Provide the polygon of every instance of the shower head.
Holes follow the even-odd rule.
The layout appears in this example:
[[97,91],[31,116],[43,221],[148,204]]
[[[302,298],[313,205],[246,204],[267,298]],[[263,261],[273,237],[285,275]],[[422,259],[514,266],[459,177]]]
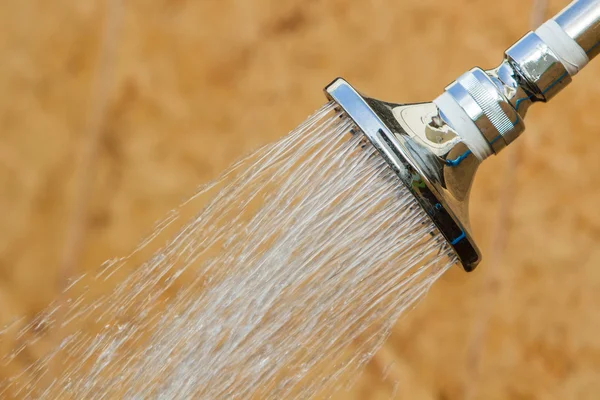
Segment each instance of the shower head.
[[600,52],[600,0],[576,0],[534,32],[529,32],[505,52],[504,59],[498,68],[486,71],[476,68],[470,70],[446,87],[445,92],[431,103],[401,105],[384,102],[363,96],[340,77],[325,88],[326,95],[337,104],[367,137],[433,221],[455,252],[466,271],[472,271],[482,259],[471,233],[468,213],[469,193],[474,175],[480,163],[492,154],[496,154],[513,141],[525,130],[524,119],[529,106],[535,102],[546,102],[560,92],[585,65]]

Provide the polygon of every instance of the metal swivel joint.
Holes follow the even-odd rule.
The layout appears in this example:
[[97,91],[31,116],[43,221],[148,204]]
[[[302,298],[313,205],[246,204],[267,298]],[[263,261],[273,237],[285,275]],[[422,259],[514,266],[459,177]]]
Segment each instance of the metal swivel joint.
[[[566,87],[571,81],[571,77],[578,73],[588,62],[600,52],[600,0],[580,0],[572,3],[558,15],[547,22],[534,32],[530,32],[505,52],[505,58],[499,67],[488,71],[477,68],[470,70],[447,87],[445,93],[433,102],[440,108],[442,118],[460,134],[467,130],[473,132],[470,137],[467,132],[465,139],[480,160],[497,153],[517,138],[526,129],[523,120],[530,105],[538,101],[546,102]],[[476,129],[483,137],[477,138]]]

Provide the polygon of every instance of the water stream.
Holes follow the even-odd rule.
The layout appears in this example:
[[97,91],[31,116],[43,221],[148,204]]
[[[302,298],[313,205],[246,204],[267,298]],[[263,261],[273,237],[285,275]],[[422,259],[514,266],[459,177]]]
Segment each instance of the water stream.
[[169,214],[130,256],[107,262],[97,273],[75,278],[63,296],[32,322],[11,325],[2,334],[1,339],[11,341],[15,350],[4,358],[3,369],[13,371],[14,379],[0,384],[0,392],[7,397],[96,399],[105,398],[302,398],[342,390],[382,344],[401,314],[412,307],[456,260],[440,234],[381,158],[347,120],[328,104],[282,140],[266,146],[233,166],[217,180],[200,188],[196,195]]

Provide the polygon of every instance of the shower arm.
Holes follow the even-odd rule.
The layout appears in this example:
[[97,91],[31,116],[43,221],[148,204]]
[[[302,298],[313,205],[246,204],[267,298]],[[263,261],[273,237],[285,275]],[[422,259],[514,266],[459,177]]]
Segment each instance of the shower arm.
[[576,0],[534,32],[529,32],[506,51],[502,63],[496,68],[487,71],[474,67],[445,88],[445,92],[431,103],[411,104],[397,104],[380,101],[362,95],[340,77],[325,88],[327,97],[336,103],[366,136],[431,218],[458,258],[465,270],[472,271],[482,259],[471,233],[468,213],[469,195],[474,175],[480,163],[492,154],[496,154],[513,141],[525,130],[524,119],[528,109],[535,102],[546,102],[563,90],[586,64],[600,53],[600,0]]
[[524,119],[528,109],[533,102],[546,102],[555,96],[571,83],[573,77],[592,59],[600,52],[600,0],[578,0],[573,2],[562,11],[535,31],[528,33],[506,51],[504,59],[498,68],[486,71],[476,68],[468,71],[447,87],[445,93],[433,101],[440,110],[442,119],[459,133],[479,159],[483,160],[492,154],[496,154],[513,141],[525,130]]

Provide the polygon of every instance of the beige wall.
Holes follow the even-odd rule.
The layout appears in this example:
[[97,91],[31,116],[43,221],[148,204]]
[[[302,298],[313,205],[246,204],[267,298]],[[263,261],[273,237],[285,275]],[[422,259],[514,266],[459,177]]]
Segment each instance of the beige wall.
[[[373,97],[399,102],[426,101],[438,95],[445,85],[471,66],[492,67],[500,62],[502,51],[528,29],[531,2],[520,0],[489,1],[379,0],[207,0],[115,1],[20,0],[0,2],[0,321],[4,323],[19,315],[32,316],[54,299],[65,257],[73,272],[93,269],[110,257],[127,254],[167,211],[242,155],[285,134],[324,101],[321,88],[339,74]],[[397,385],[397,394],[412,399],[459,399],[469,392],[482,399],[595,398],[600,394],[600,161],[599,122],[600,60],[582,73],[569,89],[550,104],[537,106],[528,114],[526,135],[517,145],[483,165],[471,196],[473,231],[487,258],[476,273],[468,275],[456,268],[439,282],[425,302],[403,320],[351,392],[339,398],[389,398]],[[557,12],[566,1],[550,1],[550,12]]]

